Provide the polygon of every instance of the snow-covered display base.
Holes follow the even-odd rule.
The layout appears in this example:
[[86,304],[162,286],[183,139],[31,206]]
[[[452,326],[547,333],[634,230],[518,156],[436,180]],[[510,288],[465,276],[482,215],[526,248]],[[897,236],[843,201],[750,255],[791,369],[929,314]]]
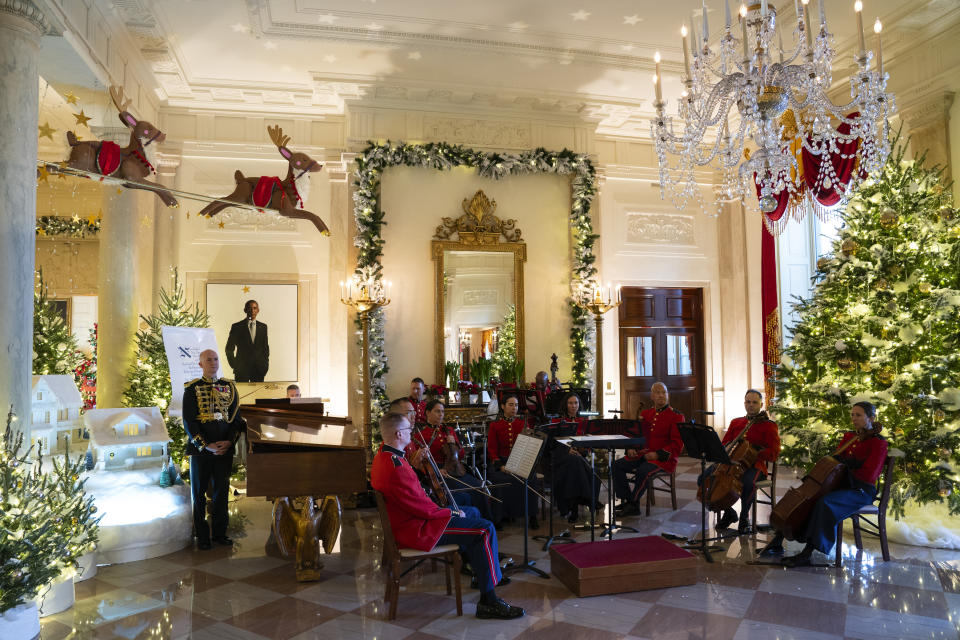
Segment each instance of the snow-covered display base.
[[887,521],[888,541],[897,543],[917,546],[950,549],[960,549],[960,516],[951,516],[946,503],[930,503],[921,507],[914,503],[908,503],[904,517],[899,520],[894,520],[892,514],[888,510]]
[[159,468],[141,470],[119,471],[92,471],[85,474],[86,479],[85,490],[92,496],[101,516],[97,560],[101,564],[125,563],[161,556],[183,548],[192,543],[192,515],[190,491],[186,485],[180,485],[163,488],[158,486]]

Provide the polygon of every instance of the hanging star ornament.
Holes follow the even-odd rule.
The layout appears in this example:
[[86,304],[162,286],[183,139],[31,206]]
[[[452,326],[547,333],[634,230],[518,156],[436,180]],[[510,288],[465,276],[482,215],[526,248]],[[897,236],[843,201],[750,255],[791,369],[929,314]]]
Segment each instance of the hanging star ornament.
[[68,92],[65,96],[65,100],[68,104],[72,104],[76,105],[78,102],[78,100],[75,94],[71,91],[72,92]]
[[45,165],[41,165],[38,169],[38,182],[42,181],[46,183],[50,175]]
[[250,287],[245,285],[242,288],[243,293],[249,293],[250,291]]
[[83,126],[89,127],[88,123],[91,118],[85,115],[83,108],[79,114],[72,114],[76,120],[76,124]]
[[218,227],[221,229],[223,229],[225,227],[225,223],[221,221],[221,222],[218,223]]
[[56,133],[57,130],[50,127],[49,123],[45,122],[44,124],[39,126],[39,137],[48,137],[53,142],[53,133]]

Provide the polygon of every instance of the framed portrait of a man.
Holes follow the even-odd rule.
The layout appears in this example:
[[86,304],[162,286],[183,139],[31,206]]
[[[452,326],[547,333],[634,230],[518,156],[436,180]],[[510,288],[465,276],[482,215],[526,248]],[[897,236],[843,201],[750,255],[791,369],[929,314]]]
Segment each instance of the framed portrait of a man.
[[222,365],[226,376],[240,383],[282,382],[298,380],[298,284],[252,283],[206,283],[206,309],[216,336]]

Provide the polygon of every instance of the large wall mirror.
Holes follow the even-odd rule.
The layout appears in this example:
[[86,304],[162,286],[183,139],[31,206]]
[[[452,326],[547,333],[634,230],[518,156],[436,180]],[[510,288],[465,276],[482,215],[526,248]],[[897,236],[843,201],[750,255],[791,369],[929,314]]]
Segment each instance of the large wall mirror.
[[457,218],[443,218],[443,223],[437,228],[432,245],[432,256],[435,263],[436,301],[435,330],[436,358],[436,380],[445,381],[445,362],[458,362],[465,367],[469,379],[469,363],[480,358],[491,359],[500,346],[500,335],[505,319],[512,310],[515,318],[516,359],[524,359],[524,299],[523,268],[526,257],[526,247],[513,220],[502,221],[493,214],[497,204],[479,190],[472,198],[462,201],[464,214]]

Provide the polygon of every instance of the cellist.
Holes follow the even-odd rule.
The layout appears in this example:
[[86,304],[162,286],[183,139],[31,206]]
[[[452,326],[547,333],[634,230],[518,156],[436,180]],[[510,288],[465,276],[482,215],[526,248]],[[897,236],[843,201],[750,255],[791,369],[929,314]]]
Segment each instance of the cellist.
[[[745,416],[734,419],[731,423],[722,440],[722,445],[727,446],[742,437],[758,450],[756,463],[751,467],[743,470],[741,477],[742,487],[740,496],[741,510],[739,517],[738,533],[746,533],[749,529],[749,512],[756,494],[755,484],[769,475],[768,464],[776,461],[780,454],[781,446],[777,424],[771,420],[763,409],[763,397],[761,391],[751,389],[746,392],[744,399]],[[717,521],[717,529],[725,529],[738,520],[737,512],[732,508],[726,508]],[[715,466],[705,472],[704,477],[710,476]],[[698,478],[698,485],[702,483],[703,478]]]
[[[803,550],[796,555],[783,558],[781,562],[785,567],[810,566],[813,549],[828,554],[835,544],[837,524],[861,508],[873,502],[877,489],[876,484],[882,472],[888,449],[887,441],[880,435],[881,426],[874,422],[876,410],[873,404],[864,401],[855,403],[851,409],[851,422],[855,430],[844,433],[837,449],[847,446],[843,451],[843,455],[834,455],[849,470],[848,481],[842,487],[827,494],[817,501],[803,530],[796,538],[805,543]],[[764,555],[783,554],[783,534],[779,532],[759,554]]]

